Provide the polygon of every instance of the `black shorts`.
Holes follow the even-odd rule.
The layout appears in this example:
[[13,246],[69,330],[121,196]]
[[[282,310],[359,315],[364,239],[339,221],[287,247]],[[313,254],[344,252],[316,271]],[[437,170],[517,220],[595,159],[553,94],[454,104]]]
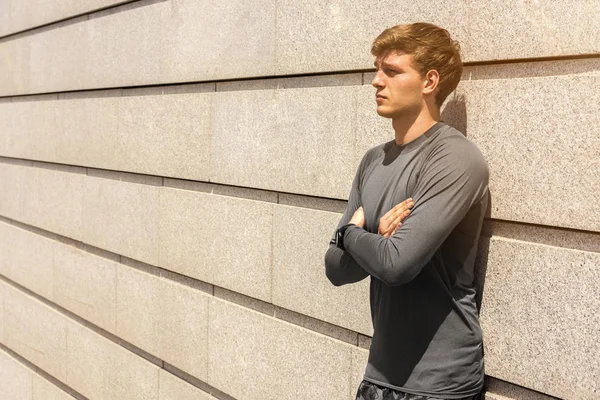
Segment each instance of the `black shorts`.
[[[377,385],[367,381],[363,380],[358,389],[356,396],[356,400],[443,400],[438,398],[419,395],[410,394]],[[466,397],[459,400],[477,400],[481,399],[480,395]]]

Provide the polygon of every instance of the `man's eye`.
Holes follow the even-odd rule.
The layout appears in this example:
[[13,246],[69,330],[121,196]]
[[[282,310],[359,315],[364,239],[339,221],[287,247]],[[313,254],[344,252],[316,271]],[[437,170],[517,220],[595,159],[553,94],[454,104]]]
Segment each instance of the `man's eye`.
[[393,69],[389,69],[389,68],[385,70],[385,73],[391,75],[397,74],[400,72],[398,71]]

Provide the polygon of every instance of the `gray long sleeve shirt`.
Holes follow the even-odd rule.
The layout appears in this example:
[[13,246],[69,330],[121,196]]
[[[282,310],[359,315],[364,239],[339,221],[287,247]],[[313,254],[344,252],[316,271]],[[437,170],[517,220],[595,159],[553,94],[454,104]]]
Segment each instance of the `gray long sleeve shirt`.
[[[410,393],[447,399],[456,399],[477,394],[484,384],[482,337],[475,300],[474,277],[474,263],[480,231],[488,200],[488,167],[479,150],[458,131],[440,121],[418,138],[403,146],[396,145],[394,140],[370,149],[362,159],[352,185],[347,208],[337,228],[348,223],[355,211],[362,205],[365,216],[365,229],[355,226],[348,228],[344,236],[345,252],[332,244],[325,255],[326,275],[334,285],[353,283],[371,275],[370,302],[374,333],[364,379],[380,385]],[[399,230],[388,239],[378,234],[379,219],[394,206],[409,197],[413,197],[415,205]]]

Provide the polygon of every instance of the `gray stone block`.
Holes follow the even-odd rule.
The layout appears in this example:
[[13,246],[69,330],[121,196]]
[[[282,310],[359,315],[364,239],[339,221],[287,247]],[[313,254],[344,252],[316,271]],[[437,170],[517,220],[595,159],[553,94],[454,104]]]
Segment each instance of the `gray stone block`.
[[389,0],[375,2],[361,1],[352,3],[341,1],[320,2],[315,0],[284,0],[278,2],[277,25],[277,74],[282,74],[335,71],[363,69],[373,67],[373,60],[370,54],[371,43],[382,30],[393,25],[423,21],[429,21],[448,28],[456,39],[466,42],[467,34],[467,2],[463,0],[449,3],[443,2],[434,7],[430,7],[418,2],[404,2],[400,5],[396,2]]
[[84,225],[82,240],[89,244],[129,257],[154,265],[158,265],[158,225],[159,191],[158,187],[91,177],[86,177],[83,196],[83,217]]
[[69,321],[68,349],[68,375],[65,383],[88,398],[109,399],[158,400],[159,368],[126,349],[80,325]]
[[222,196],[168,188],[161,188],[159,223],[160,227],[160,259],[158,266],[265,301],[271,302],[271,240],[273,204]]
[[26,30],[76,16],[85,13],[89,13],[101,8],[113,6],[123,3],[127,0],[88,0],[84,2],[73,2],[69,0],[57,0],[50,2],[39,0],[20,1],[16,0],[5,0],[0,6],[0,37]]
[[206,380],[207,373],[208,319],[208,296],[204,293],[170,281],[126,267],[120,267],[118,271],[117,292],[117,325],[116,334],[120,337],[140,348],[202,380]]
[[72,396],[48,381],[37,374],[33,374],[32,396],[32,400],[76,400]]
[[294,324],[339,340],[354,345],[356,345],[358,338],[356,332],[313,318],[303,314],[279,307],[277,307],[274,316],[278,319]]
[[68,173],[40,168],[25,167],[21,167],[19,180],[20,186],[18,190],[21,191],[19,215],[14,219],[67,237],[76,238],[81,237],[81,222],[84,175],[73,173]]
[[209,344],[209,384],[237,399],[274,398],[285,400],[319,398],[328,399],[348,399],[350,380],[350,371],[352,346],[273,318],[212,297],[210,305]]
[[32,400],[32,372],[26,368],[16,360],[10,356],[5,351],[0,350],[0,392],[4,398],[14,400]]
[[365,279],[357,284],[334,287],[325,275],[324,257],[329,245],[329,241],[341,217],[340,214],[322,211],[278,205],[274,211],[273,282],[273,304],[368,335],[372,335],[372,329],[369,305],[369,280]]
[[65,319],[53,310],[15,288],[3,282],[0,282],[0,289],[4,294],[4,335],[3,344],[9,348],[56,378],[64,382],[67,377],[67,327]]
[[54,293],[55,302],[66,309],[111,333],[115,333],[116,323],[116,272],[118,264],[112,261],[93,255],[70,246],[56,243],[54,247]]
[[[213,143],[211,161],[211,182],[222,183],[317,196],[345,198],[349,190],[349,183],[342,181],[339,176],[346,177],[353,173],[347,160],[353,156],[353,145],[355,94],[355,87],[342,86],[337,87],[239,91],[233,92],[217,92],[215,96],[215,111],[213,121]],[[329,109],[328,113],[323,113],[322,109]]]
[[[211,137],[210,132],[210,117],[213,95],[209,93],[193,93],[189,94],[130,96],[118,99],[118,130],[115,146],[115,153],[108,168],[148,174],[204,181],[209,179]],[[87,151],[95,151],[92,147]]]
[[461,82],[458,94],[466,96],[465,115],[468,128],[466,134],[481,150],[489,164],[492,201],[491,214],[493,218],[594,231],[600,231],[600,209],[597,196],[600,178],[600,136],[596,133],[600,118],[596,105],[600,103],[600,61],[582,61],[590,71],[570,73],[568,67],[576,63],[568,62],[560,75],[545,76],[548,68],[556,70],[562,61],[555,61],[557,67],[550,67],[547,63],[524,65],[529,77],[513,78],[514,66],[473,67],[470,72],[471,80]]
[[259,0],[199,3],[176,0],[169,3],[170,18],[168,20],[170,27],[169,35],[164,31],[160,33],[167,37],[167,44],[163,55],[164,69],[161,73],[162,81],[171,82],[212,80],[256,76],[274,75],[275,69],[275,10],[276,0]]
[[0,272],[9,279],[50,300],[54,300],[53,279],[53,258],[56,242],[4,222],[0,222],[1,251],[0,256]]
[[161,369],[159,372],[159,395],[158,400],[211,400],[212,398],[209,394],[199,389],[166,371]]
[[575,3],[561,2],[542,3],[538,2],[508,2],[495,0],[488,2],[469,2],[467,12],[469,16],[469,46],[465,55],[466,60],[499,60],[515,58],[527,59],[526,58],[591,54],[600,52],[600,25],[596,17],[600,12],[600,3],[593,0],[579,1]]
[[489,248],[484,247],[479,250],[489,254],[481,258],[486,260],[486,274],[481,315],[486,355],[486,373],[494,377],[561,398],[570,399],[596,399],[599,388],[600,368],[597,361],[600,357],[600,352],[596,341],[600,319],[596,311],[600,306],[600,298],[596,289],[600,276],[600,254],[573,250],[493,237],[489,242]]

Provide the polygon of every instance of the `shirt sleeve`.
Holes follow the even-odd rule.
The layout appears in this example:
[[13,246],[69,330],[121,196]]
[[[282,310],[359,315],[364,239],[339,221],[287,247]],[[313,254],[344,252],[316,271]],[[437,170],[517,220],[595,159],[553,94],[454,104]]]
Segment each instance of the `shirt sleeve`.
[[[342,250],[334,244],[330,244],[329,248],[325,255],[325,269],[326,275],[333,285],[338,286],[358,282],[370,275],[363,269],[348,252]],[[361,172],[364,167],[366,156],[361,162],[354,178],[349,196],[348,205],[333,234],[332,239],[334,239],[337,229],[348,223],[357,209],[361,206],[360,201],[360,197],[359,184]]]
[[441,146],[430,153],[418,179],[413,197],[415,203],[410,214],[403,222],[402,226],[395,234],[388,238],[368,232],[357,226],[348,228],[344,236],[344,245],[348,254],[367,272],[388,285],[397,286],[409,282],[417,276],[451,232],[465,216],[471,207],[486,198],[489,175],[487,165],[479,150],[471,143],[466,146],[453,147],[449,145]]

